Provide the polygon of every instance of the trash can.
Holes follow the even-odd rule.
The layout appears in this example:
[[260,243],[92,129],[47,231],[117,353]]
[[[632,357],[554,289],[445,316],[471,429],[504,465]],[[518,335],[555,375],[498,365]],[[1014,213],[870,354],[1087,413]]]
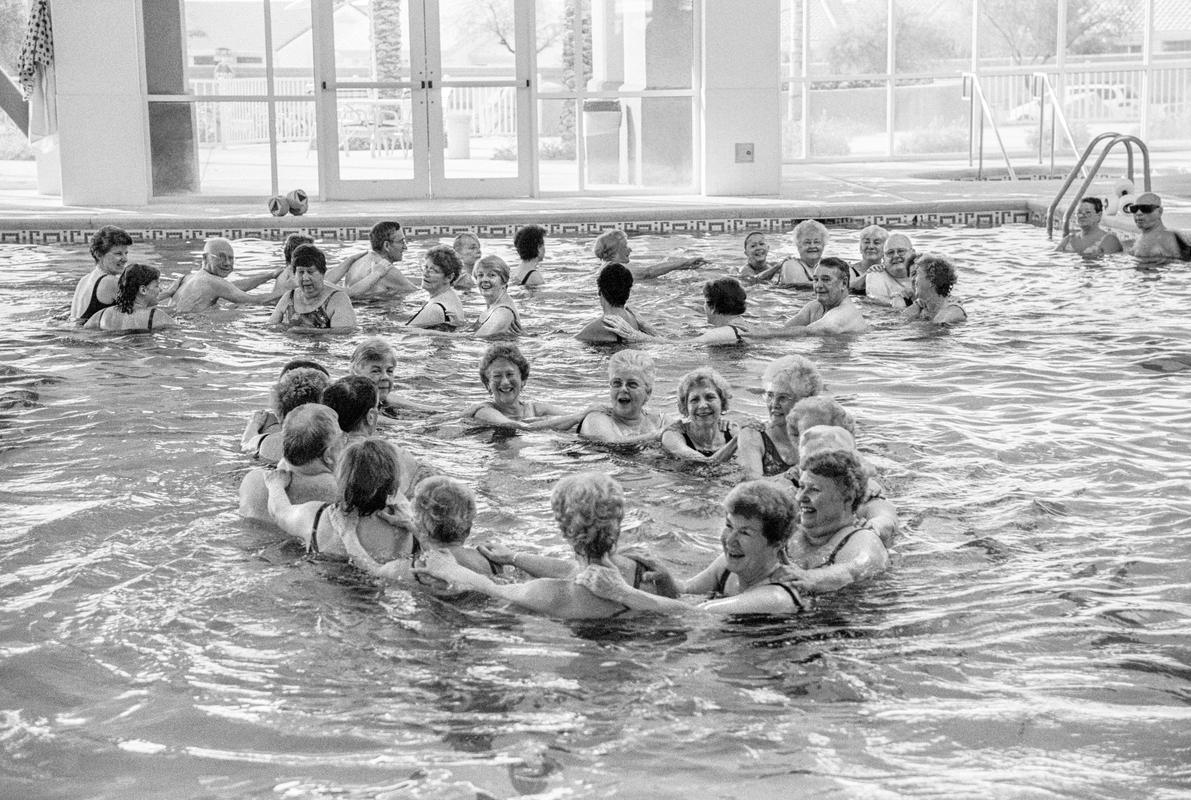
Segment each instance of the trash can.
[[445,123],[447,139],[446,156],[453,159],[470,159],[470,135],[472,116],[469,111],[450,111],[445,114]]
[[584,101],[583,108],[584,121],[587,177],[587,183],[603,184],[620,182],[620,130],[622,118],[622,111],[620,101],[615,99],[594,99]]

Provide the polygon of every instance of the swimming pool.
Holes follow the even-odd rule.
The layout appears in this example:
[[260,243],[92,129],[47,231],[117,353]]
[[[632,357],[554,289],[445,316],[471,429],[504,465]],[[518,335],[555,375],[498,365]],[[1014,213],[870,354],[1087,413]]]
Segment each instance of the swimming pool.
[[[1,411],[3,550],[0,560],[0,795],[28,797],[411,797],[542,796],[761,797],[778,795],[1071,797],[1170,796],[1188,787],[1191,738],[1191,537],[1190,373],[1163,374],[1140,367],[1142,359],[1185,348],[1190,279],[1181,266],[1139,272],[1127,257],[1096,262],[1046,252],[1052,246],[1036,227],[914,231],[917,247],[955,255],[971,323],[947,332],[897,326],[888,310],[866,308],[875,330],[850,342],[779,342],[709,351],[672,344],[648,345],[660,368],[651,408],[672,410],[678,376],[708,361],[736,388],[729,416],[760,416],[759,376],[767,360],[790,351],[810,356],[860,424],[860,446],[881,469],[908,525],[886,577],[796,619],[641,620],[602,625],[565,624],[482,605],[456,607],[398,587],[380,589],[343,565],[307,559],[275,531],[243,522],[234,514],[236,485],[250,464],[237,450],[242,424],[286,359],[308,354],[341,371],[357,336],[308,341],[262,329],[267,310],[229,311],[158,336],[98,337],[53,323],[90,261],[83,247],[5,246],[1,253],[3,391],[34,390],[40,401]],[[624,484],[630,513],[625,542],[645,542],[682,575],[709,561],[718,545],[718,502],[735,478],[732,469],[685,470],[655,450],[633,458],[553,434],[505,435],[411,424],[397,435],[415,454],[474,487],[480,506],[475,542],[493,536],[562,555],[546,501],[554,480],[579,469],[606,469]],[[595,312],[593,269],[584,241],[548,240],[548,290],[520,304],[530,332],[520,343],[533,365],[526,395],[581,404],[601,395],[607,352],[574,343],[569,333]],[[364,307],[360,320],[396,343],[411,394],[449,407],[480,399],[478,341],[400,334],[395,324],[417,308],[413,298],[396,311]],[[703,270],[637,285],[632,304],[673,334],[698,328]],[[632,240],[639,261],[678,249],[703,252],[721,267],[742,263],[741,237],[647,236]],[[752,316],[782,319],[807,297],[772,289],[752,292]],[[132,255],[166,266],[191,258],[200,242],[136,244]],[[238,269],[274,262],[276,242],[238,241]],[[853,257],[857,231],[839,231],[827,252]],[[770,236],[774,252],[793,251],[790,236]],[[485,251],[510,256],[506,241],[485,241]]]

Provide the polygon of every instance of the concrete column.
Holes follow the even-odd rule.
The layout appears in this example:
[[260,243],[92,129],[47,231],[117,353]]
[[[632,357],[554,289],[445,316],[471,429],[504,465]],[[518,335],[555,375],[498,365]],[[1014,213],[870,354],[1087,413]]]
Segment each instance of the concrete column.
[[[716,0],[703,3],[702,56],[703,193],[709,195],[778,195],[781,183],[782,153],[780,98],[780,0]],[[752,162],[737,160],[737,144],[751,144]]]
[[58,96],[57,102],[63,203],[67,205],[145,205],[149,198],[150,177],[147,144],[147,120],[137,0],[69,0],[53,3],[52,9]]

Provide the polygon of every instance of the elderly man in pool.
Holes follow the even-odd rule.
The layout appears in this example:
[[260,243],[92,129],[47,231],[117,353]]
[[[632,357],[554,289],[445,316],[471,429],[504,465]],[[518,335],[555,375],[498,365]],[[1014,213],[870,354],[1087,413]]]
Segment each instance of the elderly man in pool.
[[812,275],[815,297],[780,328],[750,328],[749,338],[788,338],[806,336],[829,336],[862,333],[868,330],[868,324],[860,310],[849,297],[850,267],[846,262],[836,257],[828,257],[820,260]]
[[659,438],[668,421],[663,415],[647,411],[645,405],[652,393],[656,372],[654,361],[648,353],[632,350],[620,350],[611,357],[608,364],[610,409],[589,413],[579,425],[579,434],[598,441],[626,444],[643,443]]
[[1161,197],[1153,192],[1143,192],[1123,208],[1126,212],[1133,215],[1134,223],[1142,234],[1134,242],[1130,251],[1133,256],[1143,260],[1159,260],[1172,259],[1191,260],[1191,235],[1183,232],[1172,231],[1166,228],[1162,218],[1163,210]]
[[186,275],[174,291],[173,306],[175,311],[183,313],[206,311],[216,306],[220,299],[236,304],[262,304],[275,302],[282,293],[267,293],[249,294],[250,290],[278,277],[285,271],[286,265],[250,278],[231,281],[228,277],[234,269],[235,255],[231,241],[221,237],[212,237],[205,242],[202,254],[202,268]]
[[[338,499],[338,485],[334,472],[345,438],[340,428],[338,416],[332,409],[319,404],[308,403],[298,407],[286,415],[282,428],[282,443],[284,458],[279,467],[290,471],[293,477],[285,490],[290,502],[297,505],[310,501],[333,502]],[[239,514],[247,518],[268,521],[272,520],[268,510],[268,491],[264,479],[268,468],[258,467],[246,474],[241,483],[239,491],[240,502]]]

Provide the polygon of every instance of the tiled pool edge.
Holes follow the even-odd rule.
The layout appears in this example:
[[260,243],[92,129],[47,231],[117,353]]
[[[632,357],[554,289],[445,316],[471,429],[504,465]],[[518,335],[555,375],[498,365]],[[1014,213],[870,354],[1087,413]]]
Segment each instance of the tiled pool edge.
[[[749,207],[718,207],[712,200],[703,208],[661,206],[616,212],[604,210],[586,212],[574,210],[506,213],[454,212],[435,215],[398,215],[409,237],[427,238],[449,236],[465,231],[492,238],[511,238],[518,227],[532,222],[543,225],[551,236],[592,236],[616,226],[630,233],[667,234],[738,233],[749,230],[786,231],[803,219],[814,218],[831,227],[859,228],[872,224],[901,228],[956,226],[986,228],[1018,223],[1039,224],[1043,214],[1024,200],[981,201],[959,200],[950,203],[817,206],[778,204]],[[280,240],[291,233],[305,233],[319,240],[366,240],[371,225],[378,220],[391,217],[379,202],[376,216],[312,214],[295,218],[249,217],[173,218],[159,215],[119,214],[53,218],[11,218],[0,222],[0,244],[83,244],[102,225],[120,225],[137,241],[198,240],[213,236]]]

